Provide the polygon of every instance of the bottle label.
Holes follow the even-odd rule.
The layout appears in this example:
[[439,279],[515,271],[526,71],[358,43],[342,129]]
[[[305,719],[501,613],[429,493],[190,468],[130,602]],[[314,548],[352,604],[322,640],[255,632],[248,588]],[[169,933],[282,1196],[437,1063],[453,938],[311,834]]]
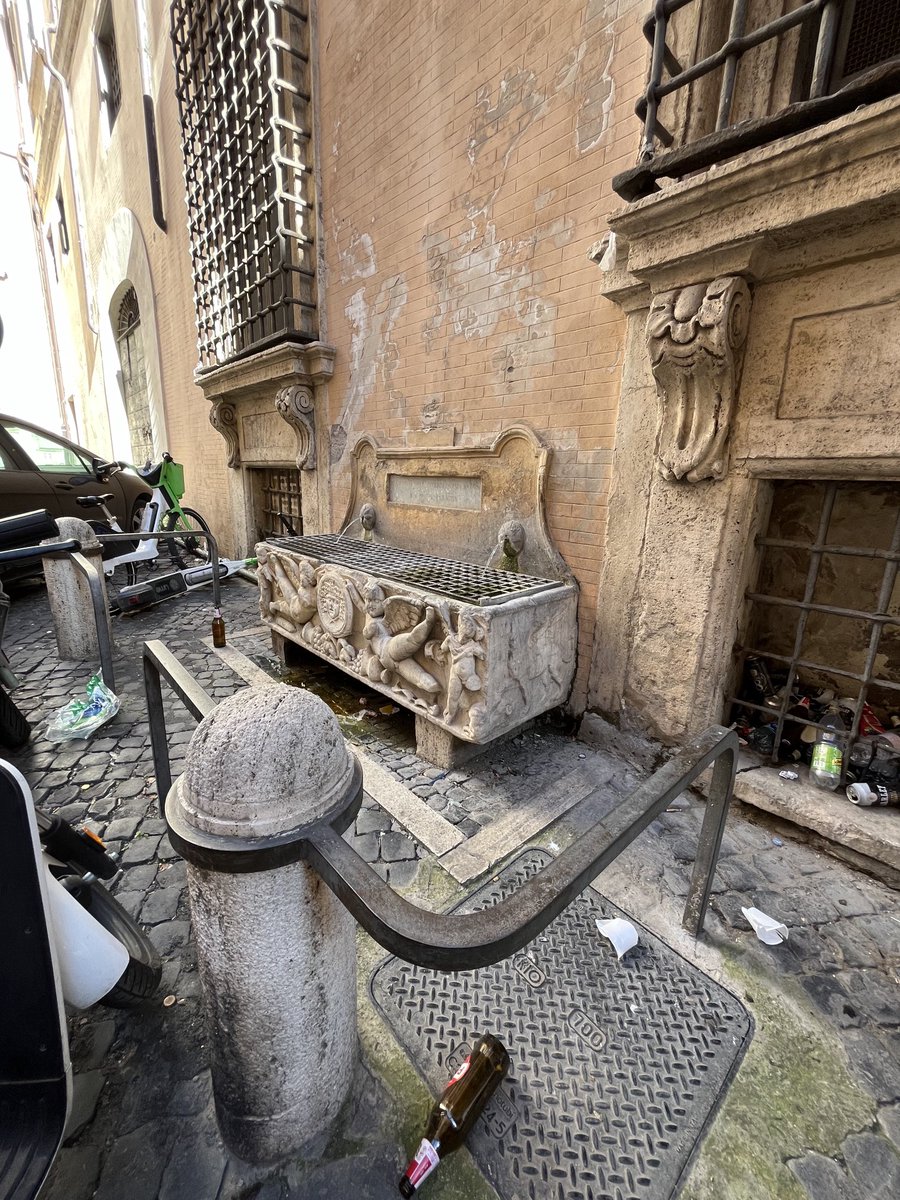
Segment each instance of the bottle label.
[[433,1145],[427,1140],[423,1140],[413,1160],[408,1166],[405,1176],[414,1188],[418,1189],[425,1180],[433,1171],[439,1163],[439,1156]]
[[842,770],[842,750],[839,746],[817,743],[813,750],[811,765],[813,770],[825,773],[835,778],[839,778]]
[[448,1086],[460,1080],[468,1071],[470,1064],[471,1055],[468,1055],[452,1077],[449,1082]]

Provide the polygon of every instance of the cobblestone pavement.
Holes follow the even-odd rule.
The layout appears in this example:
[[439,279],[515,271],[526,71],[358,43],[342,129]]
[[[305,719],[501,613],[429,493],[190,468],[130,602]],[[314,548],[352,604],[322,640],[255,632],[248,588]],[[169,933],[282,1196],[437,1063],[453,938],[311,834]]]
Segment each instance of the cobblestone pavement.
[[[31,745],[13,759],[30,781],[37,801],[91,827],[123,852],[124,870],[114,889],[120,901],[147,927],[164,960],[162,988],[154,1002],[139,1012],[117,1013],[98,1007],[69,1021],[76,1094],[66,1140],[44,1194],[45,1200],[130,1200],[258,1197],[264,1200],[391,1196],[417,1130],[406,1122],[383,1031],[362,1038],[367,1049],[338,1132],[305,1162],[255,1172],[225,1155],[214,1124],[202,1003],[191,936],[183,865],[168,844],[156,801],[139,657],[143,639],[161,637],[219,701],[246,684],[205,645],[211,615],[209,595],[196,592],[114,625],[121,712],[90,741],[52,746],[43,736],[48,715],[83,687],[92,665],[58,662],[43,587],[24,585],[15,592],[5,645],[23,682],[15,698],[35,725]],[[688,1200],[804,1200],[900,1196],[900,896],[738,808],[729,820],[705,937],[695,943],[678,926],[704,805],[692,795],[681,799],[598,880],[598,889],[743,998],[756,1020],[756,1035],[683,1190]],[[335,707],[347,737],[468,839],[516,814],[535,813],[558,780],[586,769],[599,786],[598,796],[563,816],[531,842],[557,852],[595,820],[612,797],[627,793],[638,778],[636,770],[544,724],[491,751],[463,770],[442,771],[415,756],[411,717],[325,668],[313,668],[303,678]],[[435,904],[433,858],[404,828],[368,799],[347,837],[381,875],[421,904]],[[255,587],[234,579],[223,588],[229,641],[270,674],[279,672],[258,625]],[[772,949],[757,942],[740,910],[752,904],[777,917],[791,930],[788,942]],[[428,1185],[434,1198],[493,1194],[448,1164]],[[180,770],[194,723],[173,705],[169,718],[173,774]],[[421,1108],[421,1088],[408,1068],[398,1089],[414,1089]],[[451,879],[441,898],[445,903],[461,894]]]

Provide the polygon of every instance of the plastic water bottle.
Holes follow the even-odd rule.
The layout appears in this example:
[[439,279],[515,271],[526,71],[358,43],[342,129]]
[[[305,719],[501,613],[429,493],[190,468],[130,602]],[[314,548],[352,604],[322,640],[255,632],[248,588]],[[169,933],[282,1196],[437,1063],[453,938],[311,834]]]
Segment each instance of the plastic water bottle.
[[842,735],[845,731],[846,727],[835,706],[830,706],[822,720],[822,728],[818,729],[810,766],[810,778],[818,787],[828,790],[836,790],[840,784],[843,767]]

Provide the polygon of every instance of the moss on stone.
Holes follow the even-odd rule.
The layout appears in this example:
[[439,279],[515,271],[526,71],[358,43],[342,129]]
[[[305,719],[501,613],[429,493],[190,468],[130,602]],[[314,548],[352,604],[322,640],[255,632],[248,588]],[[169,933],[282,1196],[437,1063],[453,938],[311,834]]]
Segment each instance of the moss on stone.
[[806,1192],[785,1163],[812,1150],[831,1157],[837,1154],[847,1134],[869,1126],[874,1118],[875,1102],[860,1089],[849,1074],[842,1049],[833,1032],[820,1023],[733,952],[726,954],[724,966],[738,994],[751,995],[756,1028],[752,1042],[701,1150],[680,1200],[758,1200],[764,1196],[783,1200],[808,1200]]

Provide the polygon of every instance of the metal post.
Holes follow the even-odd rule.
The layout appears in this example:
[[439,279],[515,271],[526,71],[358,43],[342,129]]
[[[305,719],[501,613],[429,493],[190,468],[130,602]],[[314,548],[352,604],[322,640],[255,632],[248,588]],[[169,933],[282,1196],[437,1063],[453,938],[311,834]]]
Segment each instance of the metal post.
[[326,1132],[345,1101],[356,1058],[356,942],[353,918],[310,866],[300,860],[310,828],[353,818],[362,795],[361,769],[345,746],[336,718],[324,702],[305,690],[275,684],[240,691],[221,704],[199,724],[188,749],[186,771],[170,791],[165,807],[172,844],[186,858],[192,919],[207,1010],[216,1112],[224,1141],[241,1159],[253,1163],[272,1162],[299,1152]]

